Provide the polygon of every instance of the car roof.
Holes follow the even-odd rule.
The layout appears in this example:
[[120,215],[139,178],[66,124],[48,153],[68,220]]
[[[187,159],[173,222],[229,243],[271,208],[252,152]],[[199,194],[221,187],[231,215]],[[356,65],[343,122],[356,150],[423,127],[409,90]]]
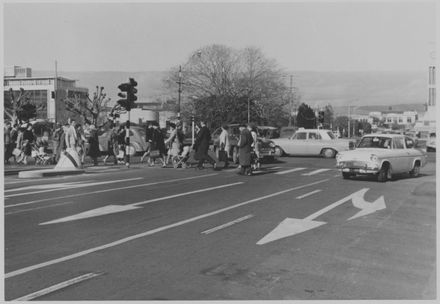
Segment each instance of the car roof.
[[[405,137],[405,135],[399,134],[390,134],[386,133],[388,134],[378,133],[372,133],[374,134],[369,134],[362,136],[365,137],[385,137],[389,138],[400,137]],[[407,137],[409,137],[408,135]]]
[[268,129],[275,130],[278,128],[271,126],[257,126],[257,128],[262,129]]

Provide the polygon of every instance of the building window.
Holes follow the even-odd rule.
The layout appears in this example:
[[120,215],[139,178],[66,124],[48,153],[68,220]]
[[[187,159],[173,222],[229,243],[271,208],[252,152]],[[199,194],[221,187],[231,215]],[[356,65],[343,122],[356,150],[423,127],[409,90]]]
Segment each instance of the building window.
[[411,117],[407,117],[407,123],[412,123],[412,121]]
[[403,118],[402,117],[398,117],[400,118],[398,119],[399,123],[403,123]]

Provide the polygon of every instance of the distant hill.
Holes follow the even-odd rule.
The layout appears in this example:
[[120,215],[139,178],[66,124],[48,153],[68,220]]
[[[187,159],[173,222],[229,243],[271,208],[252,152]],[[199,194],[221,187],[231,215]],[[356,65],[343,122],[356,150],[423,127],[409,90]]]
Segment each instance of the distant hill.
[[[294,71],[287,74],[292,74],[295,93],[301,95],[301,102],[305,102],[313,107],[319,107],[330,103],[337,113],[347,113],[346,106],[350,104],[356,106],[362,106],[359,110],[366,106],[365,111],[387,110],[390,105],[396,110],[402,108],[419,110],[424,111],[423,105],[427,99],[427,72],[386,72],[382,71],[366,72],[328,72]],[[167,94],[162,81],[167,75],[167,71],[123,72],[112,71],[108,72],[68,72],[58,71],[60,76],[77,80],[77,86],[89,88],[90,93],[95,90],[96,85],[104,86],[106,94],[114,101],[118,99],[117,95],[118,91],[117,87],[120,83],[128,81],[128,77],[134,77],[138,82],[138,101],[153,101],[158,97]],[[33,76],[40,76],[53,75],[53,72],[41,71],[33,71]],[[287,79],[285,84],[289,85]],[[399,108],[394,107],[399,104]]]

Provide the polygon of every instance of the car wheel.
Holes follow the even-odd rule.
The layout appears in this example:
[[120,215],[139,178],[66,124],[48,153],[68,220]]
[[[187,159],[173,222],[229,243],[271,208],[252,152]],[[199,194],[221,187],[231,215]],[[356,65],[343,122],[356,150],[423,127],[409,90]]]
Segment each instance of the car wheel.
[[277,146],[275,148],[275,154],[280,156],[284,156],[285,154],[285,153],[281,147]]
[[342,172],[343,179],[349,179],[352,175],[353,177],[353,174],[346,172]]
[[336,151],[332,149],[328,148],[322,151],[322,156],[326,158],[334,158],[336,154]]
[[417,163],[413,166],[415,167],[409,172],[410,174],[410,176],[414,178],[419,176],[420,172],[420,165],[421,164]]
[[392,175],[390,166],[388,165],[384,165],[380,170],[377,176],[378,183],[379,182],[385,182],[392,179]]

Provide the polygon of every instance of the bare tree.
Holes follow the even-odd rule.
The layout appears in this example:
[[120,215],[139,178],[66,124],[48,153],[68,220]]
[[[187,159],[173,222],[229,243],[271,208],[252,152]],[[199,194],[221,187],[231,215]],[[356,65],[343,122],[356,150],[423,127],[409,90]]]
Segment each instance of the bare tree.
[[274,60],[267,59],[259,48],[249,48],[242,50],[237,50],[221,45],[210,45],[199,50],[191,55],[182,67],[182,72],[179,76],[179,67],[171,68],[169,76],[165,81],[168,88],[175,94],[177,87],[176,83],[181,83],[183,89],[182,102],[184,115],[190,114],[213,120],[215,124],[234,121],[243,121],[247,119],[248,103],[250,107],[250,113],[253,121],[262,122],[272,122],[282,114],[279,110],[286,102],[285,95],[287,91],[283,78],[283,74]]
[[10,88],[8,96],[10,98],[5,98],[4,103],[4,113],[6,117],[10,119],[13,124],[17,123],[20,120],[27,120],[31,118],[36,116],[37,111],[41,110],[46,108],[46,105],[41,104],[37,105],[31,100],[29,91],[25,91],[22,87],[18,92],[14,92],[12,88]]
[[93,94],[93,99],[90,99],[89,95],[87,95],[87,99],[81,98],[78,94],[74,95],[72,99],[68,97],[64,99],[66,106],[66,110],[70,112],[78,115],[83,118],[86,123],[90,123],[98,126],[99,119],[102,113],[106,111],[110,98],[107,98],[105,93],[103,93],[104,87],[96,86],[96,90]]

